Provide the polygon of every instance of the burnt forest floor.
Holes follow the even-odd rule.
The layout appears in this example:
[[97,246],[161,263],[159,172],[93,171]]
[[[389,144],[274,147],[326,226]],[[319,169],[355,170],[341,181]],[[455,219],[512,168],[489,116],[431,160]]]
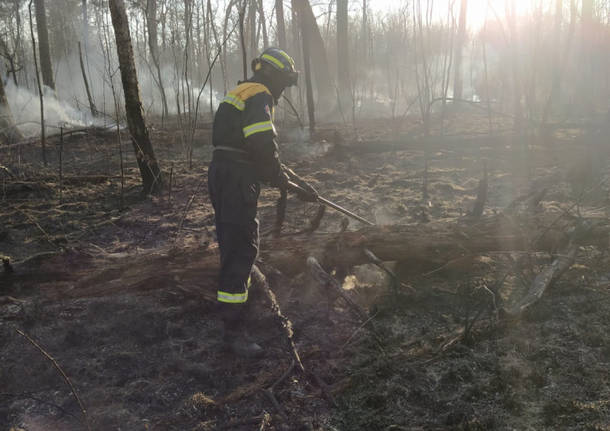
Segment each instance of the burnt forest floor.
[[[552,261],[552,255],[513,253],[483,255],[466,271],[450,267],[435,269],[411,267],[408,262],[391,263],[403,284],[395,290],[386,274],[370,264],[349,269],[344,285],[351,297],[368,310],[373,330],[354,319],[342,303],[321,295],[307,273],[288,278],[276,273],[267,274],[283,311],[294,325],[296,345],[306,368],[314,370],[328,387],[329,397],[295,371],[274,390],[285,420],[264,393],[287,370],[291,361],[266,303],[253,292],[249,325],[251,336],[266,347],[263,359],[237,359],[224,350],[214,302],[197,293],[197,282],[157,282],[136,292],[122,289],[100,295],[55,294],[73,283],[71,274],[100,271],[105,262],[124,262],[165,247],[215,246],[213,212],[207,196],[206,168],[210,158],[209,129],[198,130],[191,162],[177,130],[171,126],[150,128],[152,139],[165,174],[166,187],[160,196],[142,198],[131,148],[124,133],[121,149],[112,130],[95,130],[65,137],[60,181],[57,136],[48,142],[49,166],[41,166],[38,147],[1,153],[0,250],[20,272],[0,274],[0,430],[86,430],[84,416],[69,386],[48,358],[25,337],[40,344],[68,376],[86,409],[87,426],[94,430],[405,430],[418,429],[509,430],[610,430],[610,259],[606,251],[582,247],[572,268],[518,319],[499,319],[497,308],[524,293],[537,272]],[[497,131],[511,126],[495,122],[493,135],[487,137],[487,119],[471,112],[452,115],[445,123],[444,138],[436,128],[430,138],[422,138],[420,125],[414,120],[373,120],[353,126],[326,124],[310,139],[296,129],[281,143],[282,159],[327,198],[379,224],[424,223],[429,220],[453,220],[471,211],[484,170],[489,174],[486,213],[498,212],[537,187],[549,188],[537,210],[609,217],[607,134],[581,124],[559,127],[542,137],[517,137]],[[290,199],[283,233],[299,231],[315,213],[316,207]],[[260,206],[261,233],[266,234],[274,223],[278,192],[267,188],[262,191]],[[340,232],[344,217],[328,210],[318,231]],[[428,159],[428,198],[421,197],[425,155]],[[481,300],[488,288],[497,292],[495,307]],[[158,280],[167,280],[163,265],[158,266]],[[120,154],[125,167],[121,186]],[[347,229],[360,228],[355,221]]]

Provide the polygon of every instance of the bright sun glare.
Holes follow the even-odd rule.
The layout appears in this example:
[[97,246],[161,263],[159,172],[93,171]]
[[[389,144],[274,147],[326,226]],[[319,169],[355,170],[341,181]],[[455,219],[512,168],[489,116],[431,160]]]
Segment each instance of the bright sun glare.
[[[507,6],[508,0],[468,0],[467,26],[472,29],[477,29],[482,27],[486,19],[491,20],[495,19],[496,15],[502,18],[505,16],[505,10]],[[459,15],[460,5],[460,0],[432,0],[435,15],[442,19],[446,19],[447,8],[452,2],[456,21]],[[404,6],[405,0],[369,0],[368,4],[372,11],[379,12],[385,12],[395,10]],[[525,14],[532,9],[535,2],[532,0],[510,0],[515,2],[515,11],[517,16]],[[362,6],[354,3],[349,7],[354,11]],[[423,9],[426,0],[421,0]],[[409,0],[409,5],[411,5],[413,0]]]

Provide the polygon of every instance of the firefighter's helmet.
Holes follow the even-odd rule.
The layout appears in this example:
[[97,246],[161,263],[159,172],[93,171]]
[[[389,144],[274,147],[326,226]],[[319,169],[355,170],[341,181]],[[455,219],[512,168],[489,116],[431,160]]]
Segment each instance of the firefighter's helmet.
[[279,72],[282,76],[286,78],[286,86],[292,86],[297,84],[298,78],[298,73],[296,70],[294,60],[284,51],[278,48],[270,47],[265,50],[258,58],[253,61],[253,68],[255,72],[261,69],[263,63],[270,65],[275,70]]

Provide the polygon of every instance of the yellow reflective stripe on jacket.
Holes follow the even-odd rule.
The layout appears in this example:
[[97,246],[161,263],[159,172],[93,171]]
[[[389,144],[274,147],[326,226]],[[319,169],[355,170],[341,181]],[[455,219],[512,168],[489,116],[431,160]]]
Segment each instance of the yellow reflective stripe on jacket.
[[271,121],[264,121],[262,122],[258,122],[243,128],[244,137],[246,138],[252,135],[253,134],[268,131],[273,130],[273,125]]
[[219,302],[230,303],[245,303],[248,298],[248,290],[247,292],[238,294],[233,294],[221,291],[217,291],[217,299]]
[[244,101],[248,100],[251,97],[263,92],[268,94],[271,96],[270,90],[264,85],[259,83],[251,82],[246,82],[241,84],[240,84],[231,92]]
[[280,69],[284,69],[285,68],[283,63],[274,57],[270,55],[266,54],[264,54],[263,53],[262,58],[266,59],[270,61],[280,68]]
[[224,102],[230,104],[240,111],[243,111],[245,108],[245,102],[235,95],[234,94],[228,93],[225,97],[223,101]]

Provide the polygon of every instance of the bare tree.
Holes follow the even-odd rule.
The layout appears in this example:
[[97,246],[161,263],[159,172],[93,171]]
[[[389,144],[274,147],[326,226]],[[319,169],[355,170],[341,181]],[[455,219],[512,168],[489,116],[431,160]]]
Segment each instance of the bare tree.
[[130,34],[128,23],[128,19],[123,0],[109,0],[109,5],[115,36],[124,94],[126,115],[136,157],[142,179],[145,194],[159,193],[162,185],[162,175],[156,160],[143,114]]
[[39,97],[40,114],[41,132],[41,138],[42,158],[44,166],[47,166],[46,147],[45,116],[44,115],[44,106],[43,85],[41,81],[36,53],[36,43],[34,35],[32,13],[32,0],[30,0],[28,7],[29,16],[30,34],[32,42],[33,57],[35,68],[35,73]]
[[97,110],[91,93],[89,84],[85,68],[82,51],[81,42],[78,42],[79,64],[80,64],[81,72],[89,104],[91,115],[96,116],[97,114]]
[[454,80],[453,95],[454,99],[462,99],[463,84],[462,77],[462,70],[461,66],[462,62],[462,51],[465,40],[466,30],[466,19],[468,3],[468,0],[461,0],[457,39],[455,46],[454,71]]
[[361,35],[361,49],[362,47],[361,54],[364,62],[368,57],[368,51],[367,47],[368,41],[368,11],[367,0],[362,0],[362,12]]
[[507,3],[506,10],[506,16],[510,33],[510,47],[509,45],[512,81],[513,122],[513,127],[516,133],[522,133],[523,121],[522,94],[521,71],[521,63],[519,57],[519,36],[517,30],[515,0],[511,0]]
[[[8,16],[14,16],[15,22],[14,27],[9,19],[8,30],[3,30],[3,36],[0,40],[0,53],[8,62],[9,68],[6,74],[12,74],[15,86],[20,84],[16,73],[21,72],[25,79],[23,80],[27,85],[27,65],[22,38],[22,33],[21,8],[22,4],[21,0],[14,0],[12,3],[12,9]],[[8,45],[12,45],[11,49]]]
[[593,73],[593,66],[592,62],[593,58],[591,45],[593,41],[594,24],[593,10],[594,0],[582,0],[581,13],[580,40],[579,67],[580,71],[580,94],[583,108],[587,112],[591,112],[593,108],[593,87],[592,83]]
[[247,4],[247,0],[243,0],[243,5],[239,5],[239,31],[242,59],[243,79],[246,80],[248,76],[247,53],[246,48],[244,23]]
[[88,42],[89,27],[88,8],[87,4],[87,0],[82,0],[82,14],[83,24],[82,35],[83,43],[86,52],[88,51],[88,47],[89,41]]
[[161,72],[160,63],[158,41],[157,4],[157,0],[147,0],[146,9],[146,15],[148,31],[148,38],[150,53],[157,75],[156,82],[161,96],[163,113],[163,118],[167,117],[169,114],[168,104]]
[[[299,21],[303,37],[308,36],[307,45],[310,49],[311,60],[319,99],[323,104],[329,103],[334,95],[332,80],[328,63],[324,41],[311,6],[309,0],[293,0],[292,4],[294,8],[299,16]],[[303,43],[303,47],[307,46]]]
[[0,143],[9,144],[14,142],[23,138],[22,134],[15,125],[12,115],[5,92],[3,79],[0,79]]
[[339,95],[339,101],[343,110],[346,107],[350,98],[350,86],[349,59],[348,53],[349,49],[348,40],[348,0],[337,0],[337,75]]
[[49,40],[46,15],[45,0],[35,0],[35,7],[39,52],[40,62],[43,84],[54,90],[55,90],[55,84],[50,54]]
[[262,0],[258,0],[257,7],[258,7],[259,15],[259,24],[261,25],[263,38],[263,43],[265,48],[269,47],[269,42],[268,38],[267,27],[264,11],[263,1]]
[[257,4],[257,0],[249,0],[248,17],[248,26],[250,34],[249,38],[250,46],[250,56],[254,58],[257,54],[258,48],[258,44],[256,26],[256,16],[258,7]]
[[277,31],[277,36],[279,47],[283,50],[287,50],[286,34],[284,16],[283,0],[275,0],[276,19]]
[[[311,68],[310,43],[311,37],[310,33],[311,29],[310,23],[307,22],[307,16],[303,7],[298,7],[297,13],[301,35],[305,76],[306,86],[306,95],[309,121],[310,133],[313,133],[315,129],[315,113],[313,91],[311,76]],[[293,0],[293,8],[297,5],[304,5],[298,0]]]
[[[563,0],[555,0],[554,35],[555,44],[552,51],[552,79],[550,92],[543,110],[542,119],[542,125],[545,126],[548,120],[553,104],[560,103],[560,84],[563,71],[563,65],[561,61],[561,53],[562,49],[561,38],[561,30],[563,15]],[[569,34],[566,44],[566,56],[570,46],[571,36]]]
[[0,55],[6,59],[8,63],[7,75],[11,73],[13,77],[13,81],[16,87],[18,85],[17,76],[18,67],[16,66],[17,49],[16,47],[11,51],[4,39],[0,38]]

